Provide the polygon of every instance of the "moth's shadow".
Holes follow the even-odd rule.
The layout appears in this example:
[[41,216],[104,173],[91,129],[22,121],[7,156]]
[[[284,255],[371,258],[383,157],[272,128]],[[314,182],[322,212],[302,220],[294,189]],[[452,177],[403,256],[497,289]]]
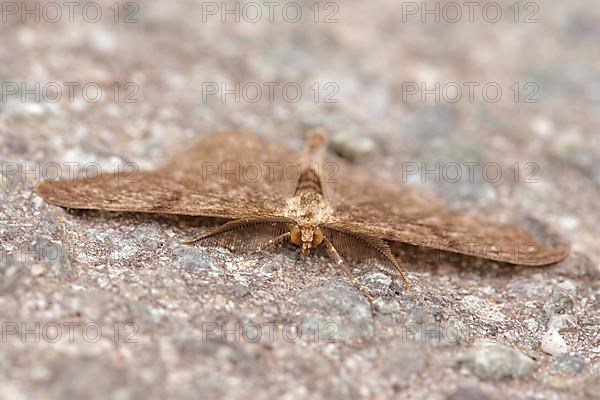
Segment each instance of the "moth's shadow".
[[101,221],[105,222],[113,221],[125,223],[134,223],[139,224],[150,220],[156,222],[162,226],[167,227],[176,228],[181,231],[184,236],[180,237],[183,241],[189,235],[193,236],[197,231],[219,225],[229,221],[226,219],[214,217],[192,216],[156,214],[129,212],[117,212],[98,210],[65,209],[69,214],[76,217],[82,221]]
[[449,272],[455,272],[461,274],[475,274],[482,278],[498,278],[509,279],[517,275],[525,277],[539,272],[541,268],[548,268],[546,267],[533,267],[516,265],[445,251],[396,242],[390,244],[394,254],[398,259],[402,266],[411,271],[418,272],[425,272],[437,275],[443,275]]
[[[539,272],[541,268],[519,266],[445,251],[394,242],[389,244],[394,254],[404,268],[416,272],[425,272],[437,275],[447,274],[449,270],[461,274],[476,274],[483,278],[496,278],[509,279],[517,275],[526,277]],[[106,224],[110,221],[126,224],[141,224],[150,220],[159,224],[162,228],[175,230],[176,235],[174,239],[183,241],[194,237],[207,229],[228,222],[224,218],[126,212],[113,212],[97,210],[85,210],[67,209],[68,213],[82,221],[102,221]],[[319,248],[311,256],[327,257],[326,253]],[[290,244],[284,244],[287,251],[300,251],[297,247]]]

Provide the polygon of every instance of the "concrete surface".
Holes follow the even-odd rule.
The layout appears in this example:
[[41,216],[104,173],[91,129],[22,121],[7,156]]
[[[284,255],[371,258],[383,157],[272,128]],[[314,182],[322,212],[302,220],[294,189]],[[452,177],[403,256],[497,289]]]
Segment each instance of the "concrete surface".
[[[239,23],[229,14],[222,23],[221,3],[147,1],[120,5],[118,16],[110,0],[74,8],[71,23],[67,6],[59,2],[63,16],[39,2],[40,23],[35,21],[35,2],[26,3],[33,14],[20,15],[22,4],[2,11],[0,58],[3,97],[0,106],[1,189],[0,218],[0,318],[3,324],[0,348],[0,398],[112,398],[270,398],[575,399],[600,397],[600,337],[598,325],[600,150],[600,7],[596,1],[497,3],[476,3],[470,23],[468,7],[461,7],[461,18],[444,2],[438,4],[440,23],[418,3],[382,1],[319,2],[304,2],[275,5],[272,23],[263,3],[242,3]],[[380,298],[371,306],[323,256],[305,257],[287,245],[260,256],[233,255],[225,250],[184,247],[177,244],[211,222],[95,212],[69,212],[46,204],[32,192],[33,182],[52,173],[49,162],[56,162],[64,174],[74,162],[81,168],[135,165],[150,169],[200,135],[224,127],[244,127],[300,148],[304,129],[322,125],[336,138],[331,149],[395,179],[435,187],[452,207],[479,210],[501,220],[516,220],[546,235],[551,229],[573,244],[573,254],[564,262],[545,268],[509,267],[486,261],[399,254],[416,286],[412,294],[400,295],[387,277],[371,272],[360,279]],[[462,163],[464,175],[456,182],[422,173],[425,167]],[[504,175],[496,184],[478,168],[471,183],[464,162],[497,163]],[[231,94],[222,97],[221,84],[233,90],[240,83],[240,102]],[[416,165],[420,171],[407,175],[405,166]],[[263,13],[260,21],[253,21],[257,4]],[[297,7],[303,11],[301,21],[293,22]],[[494,10],[497,5],[504,11],[496,23]],[[421,83],[433,91],[421,98]],[[263,88],[262,97],[254,102],[256,87]],[[100,21],[93,22],[97,8],[103,12]],[[302,95],[295,100],[295,87],[302,87]],[[270,102],[268,86],[275,88]]]

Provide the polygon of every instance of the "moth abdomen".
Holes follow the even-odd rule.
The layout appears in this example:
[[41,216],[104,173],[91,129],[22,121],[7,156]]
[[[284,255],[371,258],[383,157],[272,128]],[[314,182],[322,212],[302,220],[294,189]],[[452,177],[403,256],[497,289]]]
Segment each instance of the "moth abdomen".
[[324,156],[325,145],[327,142],[327,135],[325,131],[317,128],[307,132],[306,136],[307,142],[301,161],[302,167],[300,175],[296,186],[295,195],[304,192],[312,192],[322,194],[322,184],[319,172],[319,167],[322,163]]
[[295,194],[296,195],[302,192],[313,192],[317,193],[322,194],[322,187],[320,178],[317,172],[312,167],[302,171],[300,176],[296,187]]

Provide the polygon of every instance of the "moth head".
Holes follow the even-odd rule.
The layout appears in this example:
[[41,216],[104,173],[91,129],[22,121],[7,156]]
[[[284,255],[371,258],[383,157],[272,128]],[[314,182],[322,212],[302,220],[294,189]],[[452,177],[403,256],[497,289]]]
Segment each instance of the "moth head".
[[301,247],[302,254],[309,254],[311,248],[319,246],[323,242],[324,238],[323,232],[319,227],[308,225],[298,226],[297,224],[290,233],[290,238],[291,242]]

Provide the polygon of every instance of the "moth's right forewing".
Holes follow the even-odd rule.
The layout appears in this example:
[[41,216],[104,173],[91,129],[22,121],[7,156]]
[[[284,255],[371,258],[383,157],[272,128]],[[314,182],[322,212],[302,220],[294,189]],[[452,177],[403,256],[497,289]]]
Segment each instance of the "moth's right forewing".
[[140,173],[135,177],[116,175],[109,175],[93,180],[82,178],[71,181],[43,182],[36,186],[35,191],[48,203],[67,208],[80,209],[95,209],[111,211],[155,213],[232,218],[238,218],[248,215],[276,215],[281,206],[282,199],[274,195],[244,186],[221,184],[212,182],[200,183],[196,181],[175,180],[167,176],[151,173]]
[[248,186],[267,187],[271,190],[288,196],[293,189],[299,172],[298,167],[298,153],[283,144],[268,140],[259,135],[242,130],[224,130],[203,137],[188,148],[178,153],[164,165],[164,170],[173,171],[178,179],[234,183]]

